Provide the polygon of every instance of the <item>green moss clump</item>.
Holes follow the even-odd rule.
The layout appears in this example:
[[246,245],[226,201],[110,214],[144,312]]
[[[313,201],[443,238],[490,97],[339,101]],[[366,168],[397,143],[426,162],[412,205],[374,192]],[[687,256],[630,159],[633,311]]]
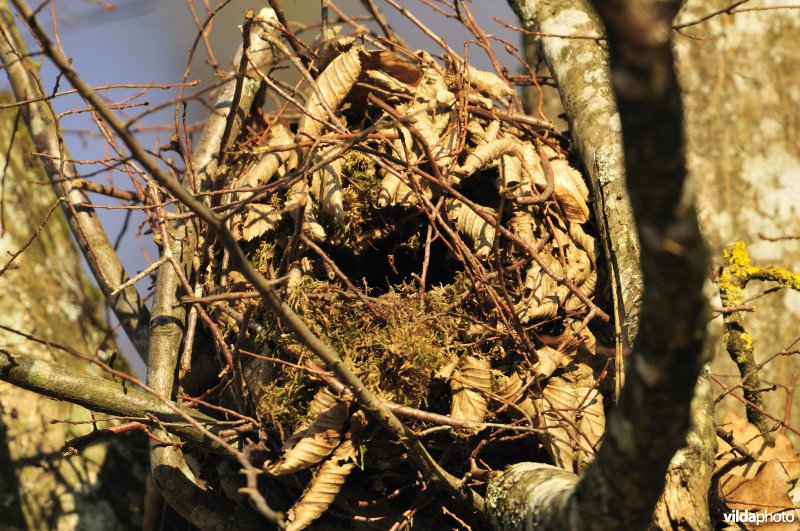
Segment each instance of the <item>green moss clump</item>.
[[[451,286],[435,288],[427,292],[425,307],[421,304],[418,292],[414,286],[402,285],[371,301],[382,318],[372,314],[365,304],[340,287],[305,276],[292,305],[312,330],[337,351],[368,387],[383,399],[418,408],[426,400],[432,380],[437,371],[455,358],[467,352],[468,346],[464,332],[470,323],[459,306],[452,308],[456,293]],[[302,363],[303,357],[311,355],[278,323],[268,323],[272,339],[281,345],[277,350],[287,355],[292,363]],[[263,410],[274,407],[276,400],[296,401],[291,390],[276,391],[273,387],[283,385],[279,383],[272,386],[269,395],[262,396]],[[288,367],[276,367],[277,371],[284,374],[301,371]],[[294,385],[294,380],[284,375],[285,382]]]

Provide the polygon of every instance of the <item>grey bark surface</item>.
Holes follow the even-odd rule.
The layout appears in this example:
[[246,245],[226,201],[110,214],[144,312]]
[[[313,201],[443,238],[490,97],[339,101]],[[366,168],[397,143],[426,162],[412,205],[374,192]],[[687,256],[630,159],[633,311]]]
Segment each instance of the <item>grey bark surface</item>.
[[[140,525],[139,509],[145,473],[144,463],[131,455],[130,437],[121,443],[93,445],[77,456],[62,457],[60,451],[63,444],[72,438],[92,432],[92,424],[49,424],[54,419],[85,422],[93,418],[88,410],[70,403],[57,401],[0,381],[0,529],[133,529]],[[63,214],[57,208],[50,220],[30,246],[0,277],[0,324],[50,341],[69,345],[80,351],[107,358],[115,347],[107,341],[109,332],[98,313],[101,297],[85,277]],[[37,160],[29,154],[35,150],[16,108],[0,110],[0,174],[2,178],[3,223],[0,232],[0,268],[8,262],[11,253],[18,251],[35,232],[56,199]],[[63,366],[79,373],[101,377],[100,369],[60,351],[33,343],[11,332],[0,330],[0,349],[9,355],[21,355]],[[4,103],[13,100],[6,95],[1,98]]]
[[[717,268],[722,263],[722,249],[739,240],[747,244],[754,265],[777,265],[800,272],[800,156],[800,93],[797,76],[800,71],[800,50],[797,46],[800,24],[797,9],[747,12],[716,16],[701,24],[688,27],[675,37],[678,70],[686,108],[687,156],[690,174],[697,192],[700,223]],[[800,293],[785,289],[753,302],[758,312],[744,315],[744,323],[754,340],[756,363],[783,349],[799,334]],[[778,357],[761,371],[760,376],[767,384],[777,384],[777,389],[763,395],[767,410],[781,419],[787,406],[787,391],[800,369],[800,355]],[[724,0],[709,1],[689,0],[676,21],[685,22],[728,5]],[[736,368],[726,352],[721,339],[709,343],[715,348],[714,373],[737,374]],[[719,416],[731,408],[744,415],[743,404],[727,397],[717,410]],[[787,422],[800,429],[800,409],[796,401]],[[754,293],[769,287],[755,282],[747,288]],[[771,238],[791,236],[796,238],[771,241],[760,238],[760,234]],[[796,447],[800,442],[800,437],[786,430]],[[719,318],[714,324],[717,337],[722,333]],[[722,378],[728,384],[735,384],[739,378]]]
[[[589,177],[594,200],[594,209],[607,260],[614,269],[613,275],[619,282],[614,294],[620,302],[621,315],[616,317],[622,327],[624,345],[629,346],[636,334],[642,289],[641,271],[639,265],[639,249],[631,207],[626,190],[620,119],[612,93],[607,51],[602,43],[591,39],[568,39],[557,37],[539,37],[539,44],[542,55],[557,84],[574,143]],[[602,36],[602,25],[585,0],[542,1],[510,0],[510,4],[526,28],[549,34],[563,36]]]
[[[682,189],[687,170],[683,153],[682,111],[669,40],[671,18],[677,10],[678,2],[661,2],[663,10],[646,3],[633,1],[601,5],[609,31],[613,77],[620,120],[625,137],[625,181],[619,168],[612,174],[622,195],[627,188],[636,217],[644,286],[639,324],[631,360],[626,367],[627,377],[618,408],[611,413],[605,437],[596,459],[580,479],[554,467],[528,463],[515,465],[490,483],[486,507],[495,529],[639,529],[647,526],[663,488],[669,462],[684,443],[689,423],[691,399],[700,370],[705,333],[703,285],[708,258],[700,235],[691,196]],[[589,63],[589,53],[602,58],[602,49],[595,43],[577,55],[569,51],[586,45],[575,39],[564,39],[543,52],[552,56],[547,63],[557,78],[567,114],[593,108],[593,97],[602,97],[602,93],[587,94],[597,87],[609,91],[610,84],[604,61]],[[600,35],[597,20],[585,2],[527,2],[512,2],[528,28],[559,35]],[[578,144],[583,157],[609,142],[608,132],[614,133],[612,106],[599,126],[603,134],[572,132],[587,145]],[[610,228],[609,238],[619,243],[629,236]],[[602,186],[602,180],[590,171],[603,168],[589,159],[590,177]],[[622,288],[623,301],[635,308],[639,303]],[[619,245],[610,252],[633,253],[633,246]],[[570,64],[566,74],[557,74],[561,60]],[[598,207],[604,213],[617,211],[606,202]],[[629,283],[630,290],[641,290],[641,283]],[[634,257],[628,263],[637,272],[639,267]],[[627,273],[619,270],[620,286]],[[626,312],[626,318],[635,319],[635,312]],[[599,79],[602,86],[591,86]],[[571,104],[570,94],[578,97]]]

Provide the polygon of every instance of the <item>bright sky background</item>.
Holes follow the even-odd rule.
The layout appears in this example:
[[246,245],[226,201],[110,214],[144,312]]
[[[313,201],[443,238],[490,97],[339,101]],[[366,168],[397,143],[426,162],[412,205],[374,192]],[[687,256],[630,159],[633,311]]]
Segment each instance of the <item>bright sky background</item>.
[[[117,0],[115,10],[105,9],[99,0],[54,0],[58,30],[62,46],[78,72],[91,84],[144,83],[166,84],[179,82],[184,72],[189,49],[197,31],[186,2],[181,0]],[[217,58],[225,69],[240,42],[240,34],[237,28],[247,7],[258,9],[267,5],[253,0],[233,0],[215,20],[211,36]],[[67,145],[74,159],[102,159],[107,156],[99,139],[75,134],[79,130],[95,130],[87,113],[66,116],[60,124],[67,133]],[[134,275],[158,257],[150,236],[136,237],[134,232],[144,216],[133,215],[121,244],[120,255],[129,275]],[[439,33],[454,50],[463,54],[463,43],[472,37],[459,23],[445,19],[417,0],[397,0],[400,4],[409,9],[425,24]],[[494,22],[493,16],[516,25],[516,18],[504,0],[473,0],[470,5],[476,19],[485,32],[497,35],[515,44],[520,42],[519,35]],[[439,48],[410,22],[382,0],[377,0],[395,30],[407,40],[412,48],[424,48],[435,54],[440,54]],[[319,0],[282,0],[289,20],[319,20]],[[101,211],[100,216],[113,240],[121,231],[124,215],[119,211]],[[167,143],[171,132],[163,131],[140,134],[139,138],[145,149]],[[177,88],[169,91],[151,91],[136,101],[147,101],[152,106],[177,96]],[[66,96],[53,100],[57,112],[86,107],[78,97]],[[211,69],[203,63],[204,57],[201,53],[189,80],[213,81]],[[485,54],[473,44],[470,48],[470,63],[482,69],[492,69]],[[122,349],[140,373],[143,366],[124,335],[120,333],[119,342]],[[172,123],[172,108],[149,117],[143,124],[152,126]],[[56,78],[54,69],[45,61],[42,72],[46,90],[52,90]],[[360,3],[354,0],[336,2],[348,14],[362,14]],[[107,184],[111,178],[122,187],[130,188],[124,177],[103,172],[96,180]],[[499,43],[496,49],[499,58],[515,72],[517,68]],[[110,198],[93,196],[97,204],[114,205],[119,203]],[[118,100],[137,91],[114,91],[111,98]],[[83,175],[98,170],[97,166],[78,166]],[[203,119],[201,109],[196,105],[190,120]],[[194,0],[202,20],[206,12],[200,0]],[[9,90],[8,81],[2,75],[0,90]],[[146,295],[147,280],[138,285],[141,294]],[[49,20],[49,5],[43,11],[44,18]],[[66,89],[65,82],[60,85],[61,90]],[[29,0],[32,6],[39,3]]]

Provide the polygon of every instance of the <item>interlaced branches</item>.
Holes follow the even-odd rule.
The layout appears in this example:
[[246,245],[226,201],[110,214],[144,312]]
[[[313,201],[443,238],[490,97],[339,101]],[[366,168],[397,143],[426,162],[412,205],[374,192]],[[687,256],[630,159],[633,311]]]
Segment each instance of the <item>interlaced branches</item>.
[[[130,174],[133,191],[104,186],[79,177],[61,145],[41,150],[73,216],[76,234],[102,230],[81,216],[92,208],[82,189],[114,197],[143,210],[162,256],[151,266],[128,281],[117,262],[96,258],[108,239],[84,247],[116,312],[135,311],[139,318],[122,322],[131,335],[147,330],[147,384],[105,367],[126,385],[90,379],[9,353],[0,356],[0,374],[19,385],[126,419],[149,432],[153,479],[167,501],[196,527],[249,529],[265,519],[280,528],[302,529],[319,518],[396,527],[411,516],[472,527],[488,517],[497,529],[536,524],[556,528],[644,527],[663,484],[664,471],[683,437],[692,388],[699,372],[706,256],[691,204],[681,195],[685,172],[680,131],[681,114],[668,39],[671,14],[645,12],[647,40],[631,30],[632,12],[606,13],[608,38],[584,3],[514,2],[529,32],[539,37],[571,118],[572,147],[547,119],[527,117],[492,46],[514,47],[480,29],[466,1],[425,3],[466,27],[494,66],[494,73],[479,71],[398,1],[387,2],[440,45],[441,56],[406,48],[372,1],[363,2],[383,34],[372,34],[363,17],[348,17],[326,0],[321,24],[300,28],[288,21],[279,6],[245,14],[242,47],[206,105],[212,110],[196,142],[179,111],[188,101],[208,96],[205,90],[186,96],[190,69],[181,85],[169,145],[154,153],[142,148],[128,121],[80,77],[24,0],[12,0],[46,56],[90,106],[116,156],[107,164]],[[48,101],[6,9],[0,50],[34,129]],[[636,330],[639,242],[648,291],[625,392],[619,397],[624,340]],[[609,92],[605,39],[632,84],[616,87],[620,115]],[[575,88],[569,59],[597,60],[596,86]],[[150,316],[139,299],[118,299],[158,269]],[[746,264],[727,277],[738,288],[765,273]],[[637,241],[622,191],[623,162],[639,229]],[[737,324],[739,299],[724,299],[726,325]],[[204,32],[218,10],[209,10],[192,50],[203,42],[218,69]],[[595,213],[584,176],[573,165],[579,156],[591,177]],[[609,270],[612,312],[597,275]],[[524,464],[500,474],[522,455],[552,463]],[[605,405],[612,396],[621,400],[607,426]],[[58,123],[51,119],[42,131],[58,141]],[[623,158],[619,117],[630,149]],[[602,508],[620,505],[620,514],[608,517]],[[167,148],[179,154],[178,163],[162,156]],[[296,75],[291,83],[276,74],[287,69]],[[305,37],[308,30],[322,30],[312,43]],[[569,19],[567,8],[588,18]],[[750,368],[742,381],[754,386]],[[90,385],[99,392],[80,395]]]
[[[463,515],[482,514],[481,489],[494,466],[478,455],[511,434],[541,434],[547,449],[563,467],[578,469],[591,462],[603,424],[602,392],[609,360],[596,355],[591,320],[609,318],[594,300],[598,266],[594,238],[588,231],[588,192],[579,173],[571,168],[547,121],[525,118],[485,35],[464,3],[453,5],[452,17],[462,21],[493,60],[497,74],[478,71],[447,47],[443,63],[424,52],[414,52],[367,34],[365,47],[329,25],[315,44],[303,44],[279,16],[246,14],[243,51],[216,96],[215,109],[191,151],[186,131],[175,131],[170,148],[186,154],[184,178],[174,163],[157,159],[140,146],[127,123],[76,72],[41,27],[33,11],[21,0],[14,3],[46,54],[117,138],[107,136],[123,160],[136,160],[134,193],[79,182],[81,187],[144,205],[162,258],[131,280],[113,287],[123,293],[158,268],[149,334],[147,390],[164,400],[197,404],[261,427],[263,435],[234,446],[216,436],[214,426],[195,426],[241,464],[248,484],[243,488],[261,514],[283,526],[282,516],[269,508],[261,492],[287,474],[317,467],[320,478],[289,512],[288,526],[301,527],[319,516],[335,497],[314,498],[327,480],[338,490],[353,468],[333,463],[380,459],[368,449],[349,450],[378,436],[404,449],[414,467],[405,481],[442,490]],[[215,508],[220,523],[235,517],[187,468],[186,452],[205,445],[162,422],[154,422],[151,455],[154,479],[169,503],[198,526],[210,513],[194,514],[197,504]],[[445,433],[426,443],[436,425],[478,436],[450,463],[438,447]],[[305,93],[272,79],[270,69],[276,61],[288,61],[302,75]],[[423,407],[424,401],[450,400],[433,386],[437,382],[448,384],[453,399],[447,415]],[[364,411],[368,424],[347,413],[317,430],[327,408]],[[283,101],[275,113],[254,112],[265,89]],[[133,412],[83,399],[82,404],[126,417]],[[302,435],[304,429],[326,434],[328,443]],[[373,371],[376,363],[395,367],[379,378]],[[287,470],[269,464],[286,460],[301,463]],[[232,293],[233,289],[257,296],[249,303]],[[310,363],[310,354],[323,362],[329,374]],[[295,424],[306,403],[309,411],[300,428]],[[382,475],[372,463],[361,474]],[[179,301],[188,293],[195,298],[185,308]],[[276,441],[284,447],[275,457],[270,448]],[[365,27],[345,18],[361,36]],[[328,300],[328,316],[316,301]],[[257,466],[274,478],[257,477]]]

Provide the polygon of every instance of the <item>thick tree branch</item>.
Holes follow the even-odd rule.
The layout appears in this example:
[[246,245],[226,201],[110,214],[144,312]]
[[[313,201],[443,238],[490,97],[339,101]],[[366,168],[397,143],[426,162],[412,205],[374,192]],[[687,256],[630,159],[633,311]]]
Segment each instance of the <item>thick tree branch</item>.
[[212,431],[219,431],[224,428],[217,427],[217,421],[199,412],[186,409],[173,402],[168,403],[149,393],[140,390],[132,383],[123,384],[107,379],[80,373],[54,365],[50,363],[7,351],[0,351],[0,379],[17,386],[48,397],[73,403],[94,411],[111,415],[130,417],[152,417],[167,426],[170,432],[180,436],[183,440],[197,445],[222,455],[231,455],[224,447],[209,439],[206,434],[195,426],[186,423],[185,417],[175,411],[180,411],[206,426]]
[[[625,171],[641,245],[641,262],[645,286],[639,328],[619,405],[610,416],[603,444],[595,460],[579,481],[554,468],[528,464],[516,465],[490,485],[486,506],[496,528],[555,529],[646,529],[664,485],[668,462],[684,443],[689,422],[689,408],[702,363],[706,305],[702,291],[709,259],[699,230],[692,200],[684,192],[685,169],[682,110],[670,43],[671,21],[681,2],[608,1],[599,6],[608,30],[612,73],[625,143]],[[556,20],[590,21],[587,5],[578,10],[577,2],[569,2],[574,9],[561,11]],[[540,15],[549,2],[526,2],[529,12]],[[563,29],[541,28],[549,33],[564,33]]]

